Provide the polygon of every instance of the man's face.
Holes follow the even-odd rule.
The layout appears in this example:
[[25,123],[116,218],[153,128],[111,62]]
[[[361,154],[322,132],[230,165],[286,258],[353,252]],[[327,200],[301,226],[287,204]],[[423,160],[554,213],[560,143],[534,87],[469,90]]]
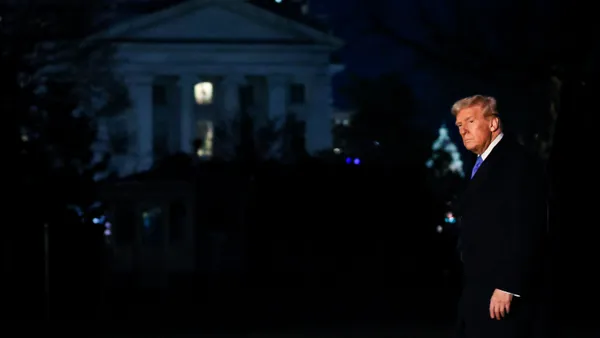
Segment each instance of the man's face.
[[478,155],[482,154],[492,142],[494,132],[498,130],[498,119],[493,117],[485,117],[482,108],[479,106],[473,106],[459,111],[456,117],[456,125],[458,128],[466,149]]

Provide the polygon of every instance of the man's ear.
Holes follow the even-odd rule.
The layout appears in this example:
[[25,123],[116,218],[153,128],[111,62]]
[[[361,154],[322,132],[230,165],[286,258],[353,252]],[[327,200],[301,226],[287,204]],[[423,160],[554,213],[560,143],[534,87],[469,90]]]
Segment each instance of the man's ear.
[[490,121],[490,131],[493,132],[497,131],[499,128],[499,121],[498,117],[494,116],[493,116]]

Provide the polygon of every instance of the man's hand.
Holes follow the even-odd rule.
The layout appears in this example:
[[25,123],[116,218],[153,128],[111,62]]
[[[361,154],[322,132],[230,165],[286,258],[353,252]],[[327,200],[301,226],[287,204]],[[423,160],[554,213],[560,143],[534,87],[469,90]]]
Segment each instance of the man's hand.
[[506,316],[510,312],[510,307],[513,297],[513,295],[498,289],[495,289],[491,298],[490,303],[489,312],[490,310],[490,318],[500,320]]

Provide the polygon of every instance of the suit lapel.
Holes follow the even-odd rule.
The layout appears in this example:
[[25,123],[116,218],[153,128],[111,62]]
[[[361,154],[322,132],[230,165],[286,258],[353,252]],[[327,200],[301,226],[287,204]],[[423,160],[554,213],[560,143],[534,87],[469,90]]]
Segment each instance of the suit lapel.
[[468,205],[477,194],[476,192],[484,186],[490,179],[490,171],[492,167],[494,167],[496,162],[500,161],[507,146],[508,142],[503,138],[494,148],[478,169],[476,173],[473,177],[469,182],[465,191],[463,195],[461,205],[465,206]]

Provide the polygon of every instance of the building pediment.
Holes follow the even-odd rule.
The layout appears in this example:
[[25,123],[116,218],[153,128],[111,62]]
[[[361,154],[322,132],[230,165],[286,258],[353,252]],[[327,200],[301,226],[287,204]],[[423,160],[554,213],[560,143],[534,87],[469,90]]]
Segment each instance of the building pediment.
[[116,25],[100,33],[97,37],[109,39],[131,41],[195,42],[238,43],[305,43],[324,45],[329,45],[334,48],[339,47],[342,43],[339,39],[301,23],[280,16],[269,11],[253,5],[243,0],[190,0],[158,12],[142,16]]

